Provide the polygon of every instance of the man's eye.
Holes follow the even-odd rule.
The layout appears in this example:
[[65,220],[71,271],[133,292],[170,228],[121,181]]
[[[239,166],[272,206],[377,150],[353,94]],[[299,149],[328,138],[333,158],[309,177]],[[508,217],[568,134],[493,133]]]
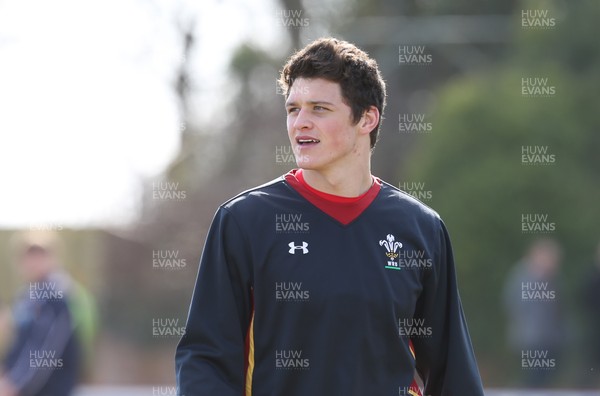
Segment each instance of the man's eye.
[[291,107],[287,109],[287,113],[290,114],[297,111],[299,109],[296,107]]
[[321,106],[317,106],[319,105],[315,106],[314,105],[314,110],[321,111],[328,110],[325,107]]

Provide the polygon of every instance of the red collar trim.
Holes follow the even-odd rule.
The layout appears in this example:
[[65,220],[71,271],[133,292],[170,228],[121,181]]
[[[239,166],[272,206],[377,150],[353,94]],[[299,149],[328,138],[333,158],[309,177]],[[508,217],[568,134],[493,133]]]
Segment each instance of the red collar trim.
[[330,194],[317,190],[307,184],[303,177],[301,169],[294,169],[284,176],[289,185],[297,191],[302,196],[322,211],[344,225],[347,225],[357,218],[375,199],[381,188],[381,182],[378,178],[373,177],[374,182],[367,192],[358,197],[343,197]]

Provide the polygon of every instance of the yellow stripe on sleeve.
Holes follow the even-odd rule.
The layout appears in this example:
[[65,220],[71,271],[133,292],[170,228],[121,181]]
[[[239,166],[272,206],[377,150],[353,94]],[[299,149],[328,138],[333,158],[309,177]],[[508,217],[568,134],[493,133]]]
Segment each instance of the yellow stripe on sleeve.
[[246,382],[245,396],[252,396],[252,383],[254,367],[255,363],[254,358],[254,336],[253,332],[254,318],[254,312],[253,312],[249,328],[248,343],[249,343],[248,350],[248,362],[246,374],[246,379],[245,384]]

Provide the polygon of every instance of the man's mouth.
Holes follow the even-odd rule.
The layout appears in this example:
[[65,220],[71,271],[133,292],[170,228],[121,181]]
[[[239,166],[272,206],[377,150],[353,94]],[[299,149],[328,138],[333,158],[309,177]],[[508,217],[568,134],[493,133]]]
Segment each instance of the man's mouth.
[[299,145],[303,146],[304,145],[309,145],[319,143],[320,141],[319,139],[311,138],[297,138],[296,141]]

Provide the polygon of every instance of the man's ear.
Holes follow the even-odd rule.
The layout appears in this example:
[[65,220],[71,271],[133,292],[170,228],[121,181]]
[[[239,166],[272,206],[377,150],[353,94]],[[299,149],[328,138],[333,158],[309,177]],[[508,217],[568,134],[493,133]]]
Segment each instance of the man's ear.
[[361,129],[360,134],[370,134],[371,131],[376,128],[379,122],[380,116],[379,110],[374,106],[370,106],[363,114],[360,121],[359,120],[359,125]]

